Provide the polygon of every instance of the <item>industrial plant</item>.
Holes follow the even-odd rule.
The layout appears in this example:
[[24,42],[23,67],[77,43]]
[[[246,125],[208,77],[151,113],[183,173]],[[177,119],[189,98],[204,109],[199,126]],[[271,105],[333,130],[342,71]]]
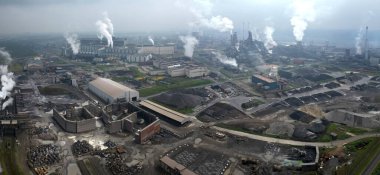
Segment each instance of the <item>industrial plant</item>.
[[380,2],[364,0],[359,3],[345,0],[334,2],[307,0],[261,1],[257,0],[236,2],[210,0],[168,1],[100,1],[35,2],[19,1],[0,2],[0,77],[0,175],[162,175],[281,175],[285,174],[368,175],[380,175],[380,55],[378,14]]

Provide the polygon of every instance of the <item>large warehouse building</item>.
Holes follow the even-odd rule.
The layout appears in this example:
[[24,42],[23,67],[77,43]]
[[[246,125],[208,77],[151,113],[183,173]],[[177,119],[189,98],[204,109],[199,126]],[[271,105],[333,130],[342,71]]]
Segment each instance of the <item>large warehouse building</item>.
[[135,90],[109,79],[99,77],[94,80],[90,82],[88,86],[89,90],[102,100],[107,103],[113,103],[117,101],[124,101],[128,102],[133,101],[137,101],[139,97],[139,93]]

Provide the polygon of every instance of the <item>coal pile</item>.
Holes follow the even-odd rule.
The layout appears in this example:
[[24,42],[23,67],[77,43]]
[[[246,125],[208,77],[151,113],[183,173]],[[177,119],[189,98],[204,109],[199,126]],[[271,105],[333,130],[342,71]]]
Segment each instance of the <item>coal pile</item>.
[[72,146],[72,151],[75,156],[79,156],[84,155],[90,153],[95,150],[94,149],[93,146],[86,141],[87,140],[79,141],[79,140],[75,142]]
[[331,82],[327,84],[326,83],[325,87],[331,89],[337,88],[341,86],[340,84],[333,82]]
[[197,117],[199,119],[204,122],[209,122],[225,120],[232,119],[245,118],[249,117],[245,115],[245,114],[234,107],[228,104],[224,103],[217,103],[215,104],[201,112]]
[[105,142],[104,145],[105,146],[108,148],[115,148],[117,146],[116,143],[109,140]]
[[293,97],[291,97],[284,100],[284,101],[288,103],[289,105],[294,106],[300,106],[304,104],[300,99]]
[[300,101],[301,100],[306,104],[312,103],[317,101],[317,100],[310,96],[302,96],[304,97],[299,97]]
[[162,129],[161,127],[160,132],[159,132],[153,136],[150,140],[153,144],[161,144],[161,143],[173,140],[173,141],[178,139],[177,138],[176,135],[175,135],[171,132],[163,128]]
[[344,95],[336,91],[329,91],[324,93],[326,94],[333,98],[335,97],[339,97]]
[[129,167],[126,163],[126,161],[121,155],[117,154],[110,154],[106,159],[106,166],[110,171],[113,175],[121,175],[119,174],[126,175],[131,175],[140,174],[142,170],[142,166],[139,164],[132,166]]
[[314,94],[311,96],[319,101],[325,101],[330,100],[330,96],[329,96],[324,93],[316,93],[318,94]]
[[288,116],[294,120],[300,121],[305,123],[309,123],[315,119],[315,117],[304,112],[300,111],[296,111],[294,112]]
[[57,163],[61,160],[59,153],[60,153],[60,148],[57,146],[50,144],[46,145],[40,145],[36,147],[31,149],[28,154],[28,159],[29,164],[33,167],[37,167],[48,166],[53,165]]
[[158,102],[159,103],[173,107],[177,109],[192,108],[202,103],[203,99],[202,97],[196,95],[179,93],[175,92],[176,93],[165,93],[160,95],[153,98],[153,100]]

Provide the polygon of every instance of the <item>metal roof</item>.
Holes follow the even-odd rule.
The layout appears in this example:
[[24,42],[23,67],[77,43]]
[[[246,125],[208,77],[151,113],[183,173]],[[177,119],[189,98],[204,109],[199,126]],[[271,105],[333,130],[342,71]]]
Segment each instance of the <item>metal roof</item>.
[[112,97],[116,98],[125,95],[125,93],[130,92],[136,92],[137,94],[137,91],[121,84],[110,79],[98,77],[99,78],[97,78],[89,83],[90,84],[94,86],[98,89],[102,91]]
[[140,102],[140,106],[141,105],[150,109],[158,113],[176,121],[182,124],[186,123],[186,122],[190,121],[190,117],[186,115],[180,113],[167,108],[162,106],[158,104],[148,100],[143,100],[145,101]]
[[272,83],[275,82],[275,81],[271,79],[258,74],[257,74],[253,75],[253,76],[259,79],[268,83]]

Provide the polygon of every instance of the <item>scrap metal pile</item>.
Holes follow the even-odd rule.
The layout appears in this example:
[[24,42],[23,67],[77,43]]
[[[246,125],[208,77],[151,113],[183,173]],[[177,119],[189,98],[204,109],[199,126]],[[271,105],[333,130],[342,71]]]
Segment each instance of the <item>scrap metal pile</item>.
[[90,153],[95,150],[94,149],[93,146],[86,141],[87,140],[79,141],[79,140],[75,142],[72,146],[72,151],[75,156],[79,156],[84,155]]
[[31,149],[28,154],[28,159],[29,164],[33,167],[37,167],[53,165],[57,163],[61,160],[60,153],[60,147],[59,147],[55,145],[49,144],[47,145],[40,145]]
[[142,171],[142,167],[140,164],[129,166],[126,163],[126,161],[121,155],[117,154],[109,154],[106,159],[106,166],[110,171],[112,174],[116,175],[120,174],[127,175],[133,175],[138,174]]

